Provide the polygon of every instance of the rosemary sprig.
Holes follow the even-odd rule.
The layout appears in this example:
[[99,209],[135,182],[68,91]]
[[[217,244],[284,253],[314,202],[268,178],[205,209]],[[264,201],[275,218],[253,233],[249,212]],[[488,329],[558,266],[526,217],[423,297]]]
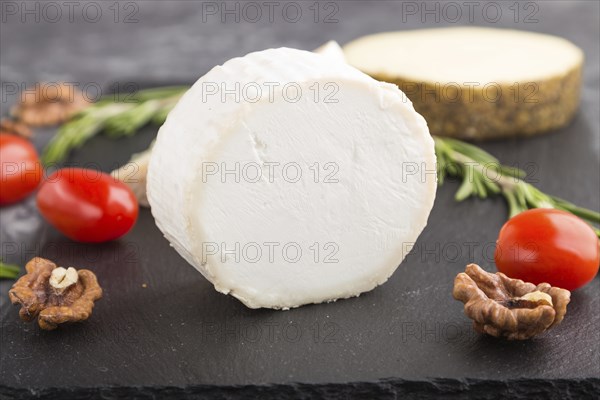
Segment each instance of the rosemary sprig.
[[[445,178],[449,176],[461,178],[462,182],[455,196],[456,201],[461,201],[472,196],[484,199],[493,194],[503,194],[508,204],[510,217],[528,209],[537,208],[555,208],[572,213],[593,224],[600,224],[600,213],[577,206],[565,200],[544,193],[532,185],[524,181],[525,172],[519,169],[501,165],[498,160],[483,150],[473,145],[454,139],[448,138],[434,137],[438,166],[438,184],[443,184]],[[600,238],[600,229],[592,225],[595,232]]]
[[19,266],[10,264],[5,264],[1,259],[0,261],[0,279],[13,279],[17,278],[20,273],[20,269]]
[[168,113],[174,106],[183,93],[189,88],[185,87],[164,87],[160,88],[142,90],[122,100],[117,100],[111,95],[106,96],[77,114],[69,121],[60,127],[57,133],[45,149],[42,155],[42,162],[46,165],[63,161],[72,150],[80,147],[91,138],[103,131],[111,137],[131,136],[146,124],[151,123],[160,124],[164,122]]

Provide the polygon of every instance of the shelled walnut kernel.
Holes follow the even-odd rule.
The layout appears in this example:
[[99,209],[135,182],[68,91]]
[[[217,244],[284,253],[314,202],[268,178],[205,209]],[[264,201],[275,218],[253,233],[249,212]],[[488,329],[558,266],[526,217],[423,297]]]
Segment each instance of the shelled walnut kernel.
[[9,292],[10,301],[21,306],[19,314],[21,319],[28,322],[33,320],[37,317],[40,328],[47,330],[53,330],[61,323],[85,321],[91,315],[95,300],[101,299],[102,291],[93,272],[84,269],[76,270],[72,267],[67,269],[60,267],[46,259],[36,257],[27,263],[26,268],[27,274],[20,278],[13,286]]
[[560,323],[564,317],[570,298],[570,294],[568,290],[552,287],[546,283],[536,285],[516,279],[512,279],[501,273],[492,274],[485,271],[475,264],[468,264],[464,273],[459,273],[455,279],[453,294],[454,298],[464,303],[464,310],[466,315],[473,320],[474,329],[479,332],[512,340],[522,340],[529,339]]

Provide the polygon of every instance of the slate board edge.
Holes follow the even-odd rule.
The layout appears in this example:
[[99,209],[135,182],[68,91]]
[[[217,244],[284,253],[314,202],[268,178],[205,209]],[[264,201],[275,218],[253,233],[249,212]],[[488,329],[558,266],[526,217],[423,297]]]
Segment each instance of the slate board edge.
[[0,398],[7,399],[40,398],[49,399],[87,399],[91,398],[114,399],[120,398],[137,399],[172,398],[183,399],[194,398],[249,399],[253,398],[268,399],[294,398],[311,399],[317,398],[324,399],[373,398],[383,399],[410,398],[437,398],[442,395],[447,399],[471,398],[486,399],[506,398],[519,399],[592,399],[600,393],[600,378],[587,378],[583,379],[524,379],[512,380],[446,379],[417,380],[387,379],[369,382],[331,383],[314,384],[304,383],[224,386],[206,385],[172,386],[132,386],[74,387],[34,389],[17,388],[0,385]]

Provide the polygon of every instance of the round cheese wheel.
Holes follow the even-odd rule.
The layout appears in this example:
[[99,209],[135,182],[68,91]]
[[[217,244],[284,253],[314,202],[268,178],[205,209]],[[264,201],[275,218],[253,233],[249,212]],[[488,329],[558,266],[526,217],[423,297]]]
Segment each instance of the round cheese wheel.
[[417,111],[425,117],[433,134],[472,139],[482,139],[542,133],[564,126],[571,120],[579,104],[583,51],[570,42],[555,36],[523,31],[474,27],[443,28],[381,33],[363,37],[349,43],[344,48],[346,59],[352,65],[378,79],[397,84],[413,102]]
[[425,121],[396,86],[377,81],[336,58],[288,48],[280,48],[253,53],[216,67],[196,82],[175,107],[160,130],[150,159],[147,190],[152,213],[158,226],[177,251],[210,281],[219,292],[233,295],[249,307],[287,308],[356,296],[386,281],[397,268],[425,226],[434,201],[436,186],[434,145]]

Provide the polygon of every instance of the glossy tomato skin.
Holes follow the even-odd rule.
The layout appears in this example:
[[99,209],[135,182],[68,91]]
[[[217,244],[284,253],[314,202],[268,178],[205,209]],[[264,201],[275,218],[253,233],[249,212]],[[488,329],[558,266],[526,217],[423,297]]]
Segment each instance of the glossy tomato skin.
[[521,213],[510,219],[501,229],[495,252],[495,260],[498,270],[510,277],[537,284],[544,282],[564,289],[573,290],[583,286],[591,281],[598,272],[600,261],[600,253],[598,239],[591,227],[581,219],[567,212],[553,209],[533,209]]
[[107,174],[93,170],[77,168],[66,168],[57,171],[51,175],[47,179],[41,186],[37,196],[37,205],[44,218],[66,236],[76,241],[96,243],[114,240],[126,234],[133,226],[137,219],[139,210],[137,200],[129,187]]
[[1,184],[0,189],[0,205],[7,205],[20,201],[32,193],[37,187],[42,178],[43,170],[37,152],[32,144],[27,140],[15,135],[2,133],[0,136],[0,159],[1,167],[0,180]]

